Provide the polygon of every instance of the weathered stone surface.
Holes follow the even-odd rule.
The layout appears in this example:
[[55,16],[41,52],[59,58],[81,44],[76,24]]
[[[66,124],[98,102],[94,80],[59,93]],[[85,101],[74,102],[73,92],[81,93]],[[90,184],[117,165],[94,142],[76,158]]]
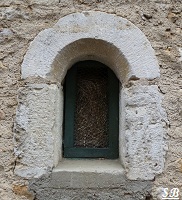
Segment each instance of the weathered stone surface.
[[[135,79],[144,78],[146,81],[158,77],[159,73],[158,65],[152,48],[142,32],[127,20],[116,16],[98,12],[83,12],[69,15],[59,20],[57,24],[51,29],[45,30],[38,35],[32,43],[24,59],[22,66],[22,78],[29,78],[33,76],[38,76],[56,81],[58,84],[62,83],[67,70],[78,60],[86,59],[93,59],[102,61],[112,68],[121,83],[126,83],[130,79]],[[162,100],[156,86],[138,86],[122,90],[122,96],[120,99],[121,108],[120,115],[122,122],[120,128],[120,159],[126,168],[129,179],[134,180],[138,179],[147,180],[153,179],[155,175],[162,172],[164,165],[164,160],[159,163],[159,158],[163,159],[165,154],[163,141],[166,117],[164,111],[161,106]],[[20,132],[21,138],[28,133],[28,141],[23,147],[27,146],[22,155],[21,161],[25,166],[16,166],[15,171],[17,174],[26,177],[38,177],[46,172],[50,168],[55,166],[50,158],[48,163],[47,157],[52,157],[56,156],[58,162],[60,157],[61,145],[54,151],[56,144],[52,138],[51,126],[59,120],[58,124],[63,121],[63,113],[61,108],[60,111],[59,119],[57,117],[51,109],[49,100],[45,101],[44,92],[42,97],[34,99],[36,90],[44,91],[40,85],[29,91],[24,100],[22,100],[17,111],[17,124],[21,128]],[[37,146],[35,138],[35,132],[39,135],[42,130],[45,134],[39,138],[50,142],[48,149],[41,145],[41,151]],[[58,141],[62,140],[62,132],[57,128]],[[63,107],[63,101],[57,101],[57,107]],[[38,116],[40,112],[42,119],[46,118],[43,123]],[[45,156],[47,160],[42,166],[42,160]],[[20,157],[21,155],[20,150],[14,152]],[[51,101],[54,101],[54,97],[48,95]],[[47,113],[52,113],[49,119]],[[35,159],[30,160],[30,155]],[[29,135],[32,135],[30,141]],[[40,99],[44,99],[43,103]]]
[[[95,172],[72,172],[67,171],[67,172],[62,171],[62,173],[59,172],[47,174],[37,179],[30,180],[29,188],[36,193],[36,197],[40,200],[49,199],[57,200],[58,199],[66,199],[64,200],[71,199],[81,199],[86,200],[90,199],[111,200],[141,200],[146,198],[151,193],[152,185],[152,181],[129,181],[124,175],[118,176],[121,173],[117,174],[107,173],[107,174]],[[57,180],[58,176],[59,178],[58,183]],[[109,185],[111,183],[114,185]]]
[[125,107],[125,125],[126,153],[125,157],[127,172],[127,176],[131,179],[135,180],[139,178],[143,180],[152,180],[157,173],[162,173],[164,166],[164,157],[166,150],[166,145],[165,141],[166,133],[166,129],[168,122],[166,114],[164,110],[161,105],[162,101],[162,97],[158,90],[158,87],[154,85],[146,86],[139,85],[123,89],[123,95]]
[[180,61],[182,62],[182,48],[179,48],[180,57],[179,60]]
[[0,120],[6,119],[5,118],[5,114],[3,110],[0,110]]
[[[153,50],[149,42],[142,32],[139,29],[126,19],[114,15],[110,15],[100,12],[84,12],[80,13],[76,13],[66,16],[58,21],[53,28],[42,31],[34,40],[31,44],[24,58],[22,66],[22,78],[25,78],[33,76],[47,77],[52,75],[52,78],[57,78],[53,72],[53,67],[52,63],[59,64],[59,67],[56,66],[59,75],[63,75],[58,78],[62,81],[67,70],[74,62],[90,58],[101,61],[109,65],[118,76],[121,82],[123,82],[131,78],[145,78],[150,80],[159,77],[159,67]],[[90,39],[86,46],[89,44],[89,48],[85,48],[85,43],[80,40],[85,38]],[[96,45],[91,45],[94,40],[99,43],[100,48],[96,49]],[[76,50],[77,42],[81,45],[82,52],[77,48]],[[67,56],[63,53],[68,51]],[[114,58],[111,58],[113,54]]]
[[28,18],[28,13],[24,12],[25,11],[18,7],[8,6],[7,6],[8,7],[4,7],[1,11],[1,15],[2,19],[7,19],[5,20],[13,21],[15,19],[19,18],[24,19],[28,19],[29,17]]
[[[118,16],[123,17],[130,21],[142,30],[150,42],[155,51],[160,67],[161,77],[159,81],[152,82],[159,86],[164,97],[163,102],[163,106],[167,112],[169,122],[168,133],[169,137],[167,139],[169,145],[169,149],[166,157],[165,168],[162,174],[156,177],[151,186],[152,190],[148,190],[145,196],[142,188],[138,191],[138,186],[140,186],[141,182],[136,183],[136,189],[129,190],[121,188],[110,191],[109,189],[98,190],[84,189],[86,190],[52,189],[44,187],[44,193],[40,185],[43,183],[37,184],[37,199],[49,200],[50,199],[102,199],[124,199],[128,200],[132,198],[141,200],[143,196],[147,200],[161,199],[163,187],[167,187],[171,188],[178,187],[181,193],[182,189],[181,185],[182,175],[179,160],[181,158],[182,146],[182,136],[180,132],[180,127],[182,123],[181,96],[180,90],[181,86],[181,58],[180,54],[182,45],[180,24],[181,22],[181,3],[179,0],[141,1],[143,0],[134,1],[122,0],[124,1],[112,0],[113,1],[85,0],[73,1],[61,0],[59,4],[45,5],[44,2],[41,4],[32,4],[31,1],[13,0],[0,0],[0,30],[7,28],[13,32],[13,35],[5,36],[2,37],[4,42],[0,43],[0,64],[2,61],[4,69],[0,68],[0,107],[6,114],[6,119],[0,121],[0,165],[4,168],[0,173],[0,199],[5,200],[28,200],[25,196],[16,195],[13,191],[13,183],[23,182],[24,179],[13,175],[14,163],[15,158],[13,152],[13,135],[12,130],[15,118],[16,106],[10,107],[7,106],[10,98],[17,99],[17,89],[25,83],[20,79],[21,73],[21,65],[24,56],[30,43],[40,31],[51,27],[62,17],[74,12],[79,12],[83,10],[97,10],[109,13],[114,13]],[[147,21],[142,18],[142,13],[150,13],[153,17]],[[37,77],[37,83],[43,81]],[[32,83],[35,79],[30,79],[27,81]],[[21,13],[27,13],[24,18]],[[131,192],[136,190],[136,196]],[[13,9],[6,9],[9,7]]]
[[5,28],[1,30],[0,31],[0,42],[3,42],[5,39],[10,38],[13,36],[13,31],[12,33],[11,29]]
[[0,71],[6,69],[6,68],[0,60]]
[[61,129],[61,123],[57,121],[57,117],[59,120],[59,103],[60,99],[59,94],[60,93],[56,85],[37,84],[28,86],[30,87],[21,89],[19,97],[19,105],[17,110],[15,130],[15,136],[14,138],[16,142],[15,151],[19,164],[15,168],[15,173],[20,176],[25,177],[38,177],[46,172],[47,170],[52,168],[58,162],[60,153],[56,153],[56,151],[60,152],[61,150],[58,145],[60,141],[57,139]]
[[28,191],[28,186],[24,185],[13,185],[13,192],[18,195],[20,196],[24,196],[28,198],[29,200],[33,200],[34,198],[33,194]]
[[58,4],[60,0],[29,0],[30,2],[30,4],[34,4],[47,5],[51,5]]
[[[152,48],[142,32],[127,20],[118,17],[114,15],[110,15],[99,12],[85,12],[78,14],[72,14],[60,19],[58,23],[51,29],[47,29],[40,33],[32,43],[24,59],[22,66],[22,77],[27,78],[33,76],[40,76],[44,78],[49,78],[60,83],[62,82],[67,70],[72,64],[81,59],[90,58],[102,61],[112,68],[121,82],[125,82],[129,79],[135,79],[143,78],[148,79],[157,78],[159,74],[159,68]],[[137,179],[150,180],[154,178],[155,174],[162,172],[164,161],[159,164],[158,155],[163,157],[165,153],[163,146],[163,133],[162,116],[164,112],[161,107],[161,98],[158,91],[155,91],[155,86],[135,88],[134,95],[123,91],[124,94],[119,101],[127,101],[122,106],[126,112],[122,111],[120,116],[122,120],[126,117],[125,121],[120,125],[120,140],[126,140],[126,148],[123,141],[120,146],[120,158],[127,168],[129,178],[135,180]],[[17,123],[27,132],[33,132],[29,126],[31,123],[27,117],[29,112],[27,106],[23,103],[19,108],[17,115]],[[146,147],[148,145],[144,138],[142,141],[146,131],[151,135],[149,141],[151,148],[147,150]],[[34,162],[32,177],[35,177],[34,173],[39,169],[38,164]],[[135,108],[143,110],[138,116],[133,115]],[[37,116],[40,109],[38,102],[34,111]],[[52,143],[50,149],[50,155],[55,153],[51,150],[55,144]],[[40,129],[44,129],[44,124],[39,123]],[[25,164],[28,156],[24,153]],[[140,149],[136,151],[134,150],[138,145]],[[45,137],[49,137],[49,132],[48,130]],[[31,96],[28,101],[34,101]],[[143,121],[147,116],[148,122]],[[60,107],[64,104],[61,100]],[[132,127],[133,120],[136,124]],[[33,142],[29,147],[34,146]],[[141,143],[146,143],[143,147]],[[147,158],[149,163],[145,163]],[[129,115],[134,118],[130,119]],[[129,137],[130,134],[135,136]],[[99,32],[101,28],[103,32]],[[59,121],[63,121],[62,117]],[[54,166],[49,164],[47,166]],[[44,112],[48,112],[46,109]]]

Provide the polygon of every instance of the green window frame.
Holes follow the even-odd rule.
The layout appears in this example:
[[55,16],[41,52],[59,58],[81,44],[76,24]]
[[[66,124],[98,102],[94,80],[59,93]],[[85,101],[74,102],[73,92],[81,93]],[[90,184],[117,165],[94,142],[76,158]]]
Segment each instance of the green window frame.
[[[119,156],[119,141],[118,137],[119,133],[119,82],[117,78],[111,69],[100,62],[88,60],[86,61],[78,62],[69,70],[66,76],[64,86],[64,97],[65,95],[64,102],[64,121],[63,144],[63,158],[94,158],[117,159]],[[94,71],[94,67],[101,66],[106,68],[108,77],[107,91],[108,99],[108,147],[104,148],[96,148],[74,147],[74,123],[76,99],[76,91],[77,83],[76,85],[77,77],[77,70],[80,65],[84,65],[84,63],[88,63],[89,61],[89,65],[92,65]]]

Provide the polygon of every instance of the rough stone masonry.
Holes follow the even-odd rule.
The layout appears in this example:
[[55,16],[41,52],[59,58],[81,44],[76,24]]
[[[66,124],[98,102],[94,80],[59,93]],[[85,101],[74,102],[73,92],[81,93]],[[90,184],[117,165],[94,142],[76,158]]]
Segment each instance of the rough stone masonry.
[[[32,0],[28,1],[10,0],[1,0],[0,5],[0,68],[0,134],[0,195],[2,200],[11,199],[23,200],[28,199],[122,199],[161,199],[161,190],[163,187],[172,188],[179,188],[182,194],[182,105],[181,97],[182,93],[181,64],[181,45],[182,41],[181,34],[181,18],[182,2],[173,0],[158,1],[153,0],[149,1],[118,1],[114,0],[110,1],[82,0],[72,1],[57,0],[45,1]],[[123,178],[123,184],[115,188],[84,188],[80,189],[56,188],[51,188],[51,171],[44,175],[40,178],[29,181],[27,177],[23,178],[16,173],[21,157],[15,150],[14,133],[14,126],[16,110],[19,103],[17,97],[20,90],[35,83],[42,84],[41,88],[33,89],[36,94],[33,98],[37,98],[42,92],[47,96],[47,92],[50,94],[55,88],[51,86],[51,81],[40,78],[21,79],[21,65],[28,48],[31,42],[39,32],[45,29],[50,28],[62,17],[69,14],[84,11],[100,11],[117,15],[129,20],[143,32],[150,42],[155,51],[160,68],[160,77],[146,82],[146,80],[130,80],[125,87],[125,93],[129,95],[134,94],[136,99],[141,97],[137,91],[138,84],[143,87],[147,101],[151,101],[155,98],[156,91],[160,93],[160,98],[163,108],[167,114],[167,123],[164,121],[163,125],[167,131],[165,138],[168,148],[165,157],[165,164],[163,172],[155,177],[155,179],[146,182],[140,181],[133,181]],[[131,129],[135,128],[140,129],[140,124],[135,124],[132,117],[137,114],[149,128],[151,135],[142,134],[146,138],[146,143],[142,149],[140,142],[134,151],[139,152],[143,149],[148,148],[147,143],[151,136],[160,142],[161,138],[155,137],[156,126],[160,129],[157,121],[159,118],[155,111],[159,111],[162,117],[163,110],[155,104],[148,110],[148,102],[145,105],[145,99],[133,110],[136,103],[128,97],[127,104],[127,108],[128,112],[132,107],[133,116],[130,112],[126,113],[127,117],[126,126]],[[149,167],[157,170],[162,162],[158,159],[154,165],[150,165],[150,158],[146,158]],[[126,158],[133,169],[140,158],[131,159],[131,154]],[[25,130],[21,128],[19,138],[15,139],[21,143],[25,139],[23,134]],[[129,137],[128,143],[132,143],[132,137]],[[44,84],[50,85],[48,91]],[[22,126],[26,126],[27,121],[25,120]],[[144,114],[149,118],[142,118]],[[129,175],[133,178],[133,173]],[[27,154],[24,151],[22,155]],[[22,110],[26,107],[22,106]]]

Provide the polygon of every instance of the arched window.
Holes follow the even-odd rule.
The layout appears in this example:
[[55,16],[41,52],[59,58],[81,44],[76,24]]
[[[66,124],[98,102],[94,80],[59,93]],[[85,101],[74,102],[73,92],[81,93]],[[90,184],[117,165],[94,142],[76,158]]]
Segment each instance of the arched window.
[[88,60],[86,61],[78,62],[68,71],[65,82],[65,97],[64,138],[64,143],[63,147],[64,157],[81,158],[108,158],[113,159],[118,158],[119,154],[118,152],[119,114],[119,82],[112,70],[100,62]]
[[[26,177],[38,177],[46,173],[51,169],[59,167],[66,159],[62,159],[65,154],[65,148],[73,148],[73,152],[78,156],[78,152],[83,148],[83,153],[84,157],[92,157],[85,153],[92,147],[90,155],[96,155],[95,151],[101,153],[104,148],[108,149],[112,146],[116,149],[118,145],[113,145],[112,141],[115,131],[112,130],[116,127],[112,121],[117,119],[116,115],[112,113],[118,109],[114,109],[113,102],[114,91],[117,87],[113,86],[112,82],[107,86],[109,103],[107,104],[108,112],[108,136],[109,140],[100,146],[90,142],[90,137],[85,147],[83,136],[82,145],[75,143],[75,135],[80,136],[74,131],[64,134],[72,146],[67,146],[66,140],[63,136],[63,120],[74,130],[76,124],[80,125],[79,117],[75,118],[76,108],[72,106],[77,102],[72,98],[65,98],[66,103],[71,101],[68,116],[63,116],[63,89],[62,84],[66,74],[70,75],[70,71],[78,68],[72,65],[78,61],[89,60],[98,60],[111,68],[122,85],[119,89],[119,139],[119,166],[123,165],[128,178],[132,180],[153,180],[155,176],[163,171],[165,150],[166,149],[164,137],[167,126],[164,126],[164,121],[168,124],[166,114],[162,106],[162,96],[159,91],[155,81],[151,81],[159,78],[160,74],[159,67],[154,51],[150,43],[140,29],[126,19],[118,16],[96,11],[87,11],[80,13],[73,13],[62,18],[52,27],[41,32],[32,42],[24,58],[21,69],[22,75],[22,79],[28,80],[26,85],[18,91],[18,97],[19,104],[16,113],[16,120],[14,128],[15,148],[15,154],[18,158],[15,170],[15,174]],[[75,80],[71,79],[68,84],[72,90],[76,85]],[[93,64],[92,69],[90,74],[95,74]],[[107,82],[110,83],[110,76],[108,71],[108,77]],[[106,154],[108,156],[100,155],[94,157],[110,157]],[[76,100],[76,93],[72,93],[73,96]],[[57,178],[55,182],[59,181],[63,179]],[[76,71],[74,77],[78,76]],[[85,128],[86,123],[83,122]],[[82,159],[88,161],[88,159]]]

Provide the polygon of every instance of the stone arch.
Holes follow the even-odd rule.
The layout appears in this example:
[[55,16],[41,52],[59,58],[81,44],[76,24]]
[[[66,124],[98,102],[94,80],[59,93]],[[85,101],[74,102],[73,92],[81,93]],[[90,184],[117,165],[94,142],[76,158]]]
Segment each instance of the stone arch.
[[127,61],[119,50],[113,45],[104,40],[91,38],[83,38],[78,40],[77,40],[64,47],[60,53],[55,57],[51,70],[52,71],[48,74],[48,78],[50,74],[50,76],[58,81],[62,81],[63,80],[68,69],[75,63],[79,61],[90,60],[95,60],[100,62],[108,66],[113,70],[120,81],[121,83],[125,82],[126,76],[129,72],[129,67]]
[[[161,105],[162,98],[156,85],[148,85],[147,81],[152,80],[159,77],[159,67],[153,50],[150,43],[140,29],[127,20],[118,16],[101,12],[90,12],[74,13],[66,16],[60,19],[54,26],[39,33],[31,43],[22,63],[22,79],[34,80],[35,82],[19,90],[19,104],[16,117],[15,129],[27,136],[15,149],[15,154],[20,157],[19,164],[15,169],[15,173],[21,176],[28,177],[38,177],[57,165],[61,159],[61,139],[63,115],[63,96],[61,84],[65,76],[68,69],[75,63],[82,60],[96,60],[105,64],[113,70],[120,81],[124,85],[131,80],[135,80],[146,79],[145,84],[136,83],[134,86],[120,88],[120,159],[124,166],[129,179],[134,179],[151,180],[156,174],[161,173],[164,166],[164,142],[163,137],[165,133],[165,128],[162,122],[166,121],[166,115]],[[41,80],[34,79],[35,77]]]
[[[75,13],[64,17],[55,24],[53,28],[47,29],[38,34],[38,35],[31,44],[24,58],[22,66],[22,78],[25,78],[33,76],[39,76],[45,78],[55,74],[51,74],[53,68],[56,63],[60,64],[63,62],[64,66],[58,67],[61,75],[67,68],[69,63],[64,63],[71,59],[75,59],[79,57],[83,58],[85,56],[96,57],[100,58],[104,62],[110,62],[113,70],[121,81],[121,75],[124,82],[132,78],[145,78],[149,80],[159,77],[159,67],[153,49],[150,44],[150,43],[140,29],[127,20],[115,15],[111,15],[101,12],[83,12],[81,13]],[[89,40],[99,46],[96,50],[94,45],[88,45]],[[110,59],[107,58],[108,54],[112,59],[112,64]],[[81,48],[85,49],[78,53]]]

